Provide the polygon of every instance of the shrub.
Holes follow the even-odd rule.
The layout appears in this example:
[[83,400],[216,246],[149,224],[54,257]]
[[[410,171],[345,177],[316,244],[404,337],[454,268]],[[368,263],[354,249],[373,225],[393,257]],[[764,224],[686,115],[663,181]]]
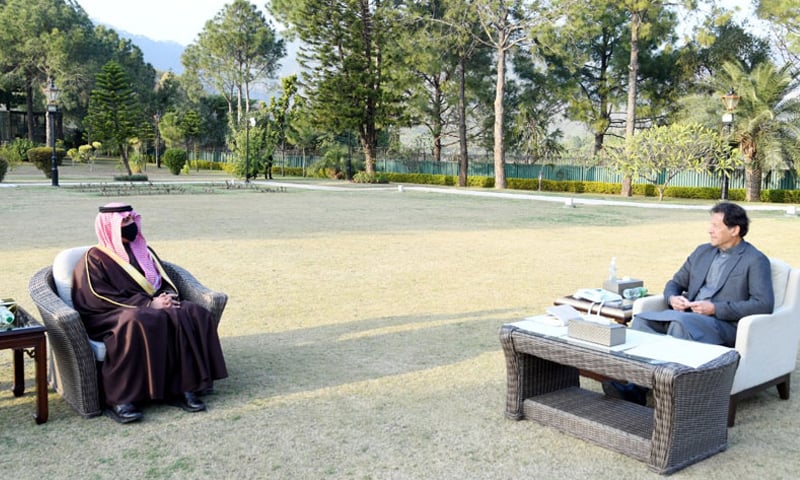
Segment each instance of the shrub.
[[0,182],[2,182],[8,170],[9,166],[9,161],[2,157],[0,157]]
[[376,173],[368,174],[363,171],[358,171],[353,177],[353,183],[365,183],[376,184],[378,183],[383,184],[388,183],[388,179],[386,175],[380,173]]
[[[28,150],[27,153],[28,160],[36,166],[39,170],[43,171],[47,178],[51,178],[52,161],[53,149],[49,147],[35,147]],[[57,148],[56,153],[57,165],[61,165],[64,157],[66,156],[66,151],[62,148]]]
[[[694,199],[713,200],[719,199],[721,195],[721,189],[717,187],[684,187],[674,186],[672,187],[668,187],[665,191],[665,197]],[[729,198],[732,200],[731,196],[729,191]]]
[[17,138],[8,143],[6,148],[8,157],[6,159],[12,164],[28,160],[27,154],[28,150],[35,147],[35,143],[29,139],[23,138]]
[[132,173],[135,174],[142,173],[146,167],[147,161],[147,157],[139,152],[133,151],[129,156],[129,164],[131,168]]
[[286,176],[292,176],[303,177],[303,167],[273,167],[273,172],[277,172],[282,174]]
[[187,164],[191,168],[198,170],[202,169],[205,170],[220,171],[225,170],[226,162],[217,162],[206,160],[189,160]]
[[120,175],[114,176],[114,180],[117,181],[142,182],[148,181],[148,175],[141,173],[137,173],[130,175]]
[[[796,190],[761,190],[760,201],[778,203],[800,203],[800,191]],[[744,189],[740,189],[742,193],[742,200],[744,197]],[[731,196],[732,190],[729,193],[729,198],[733,199]]]
[[[616,195],[620,193],[621,185],[617,183],[611,183],[584,181],[563,181],[542,179],[541,184],[541,191],[568,193],[588,193],[593,194]],[[451,176],[417,173],[381,173],[390,182],[440,185],[453,186],[458,184],[458,177]],[[691,187],[669,186],[664,193],[664,197],[694,199],[718,201],[721,196],[721,189],[717,187]],[[762,190],[760,199],[764,202],[781,203],[800,203],[800,190]],[[539,191],[539,180],[527,178],[507,178],[507,184],[509,189]],[[657,187],[652,184],[637,184],[632,185],[632,193],[637,196],[654,197],[658,196]],[[494,177],[470,176],[467,183],[469,187],[494,188]],[[740,202],[745,200],[745,189],[730,189],[728,193],[728,200]]]
[[164,162],[173,175],[179,175],[187,161],[188,154],[185,150],[174,148],[170,148],[165,151],[163,157]]

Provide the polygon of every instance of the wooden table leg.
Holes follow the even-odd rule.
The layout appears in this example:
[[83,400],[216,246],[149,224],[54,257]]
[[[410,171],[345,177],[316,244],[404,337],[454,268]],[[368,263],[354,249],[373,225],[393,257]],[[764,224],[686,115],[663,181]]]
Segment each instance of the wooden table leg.
[[23,396],[25,387],[24,380],[24,374],[23,349],[13,349],[14,377],[12,390],[15,397]]
[[47,374],[47,367],[46,338],[43,334],[34,349],[37,392],[37,403],[35,419],[37,424],[42,424],[47,422],[49,414],[48,401]]

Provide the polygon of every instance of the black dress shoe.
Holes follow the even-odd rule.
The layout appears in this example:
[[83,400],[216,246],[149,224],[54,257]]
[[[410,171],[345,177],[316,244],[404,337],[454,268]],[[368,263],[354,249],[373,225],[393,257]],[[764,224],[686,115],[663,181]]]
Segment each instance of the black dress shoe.
[[104,410],[105,414],[119,423],[123,424],[141,420],[143,417],[143,413],[130,403],[121,404],[110,406]]
[[188,412],[198,412],[206,409],[205,403],[198,398],[193,392],[184,392],[181,396],[171,399],[168,403],[171,405],[179,407]]

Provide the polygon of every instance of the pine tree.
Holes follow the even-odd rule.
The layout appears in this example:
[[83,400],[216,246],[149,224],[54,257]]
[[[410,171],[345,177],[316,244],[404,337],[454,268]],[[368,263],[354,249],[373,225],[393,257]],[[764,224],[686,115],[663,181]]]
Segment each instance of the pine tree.
[[128,140],[137,136],[142,119],[142,113],[133,90],[126,74],[118,63],[111,61],[106,63],[96,77],[96,87],[90,94],[89,111],[85,121],[88,128],[88,142],[99,141],[111,149],[119,152],[124,167],[130,176],[132,172],[128,160]]

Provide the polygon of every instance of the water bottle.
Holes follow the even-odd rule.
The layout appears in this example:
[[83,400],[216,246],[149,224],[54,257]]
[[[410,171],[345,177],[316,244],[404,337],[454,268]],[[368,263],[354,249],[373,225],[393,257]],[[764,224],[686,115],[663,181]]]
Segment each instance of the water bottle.
[[616,261],[616,257],[612,257],[611,260],[608,270],[608,280],[614,282],[612,281],[616,281],[617,275]]
[[622,294],[625,299],[630,300],[634,300],[642,297],[646,295],[647,291],[646,287],[634,287],[623,290]]
[[11,325],[14,321],[14,314],[5,306],[0,306],[0,328],[12,326]]

